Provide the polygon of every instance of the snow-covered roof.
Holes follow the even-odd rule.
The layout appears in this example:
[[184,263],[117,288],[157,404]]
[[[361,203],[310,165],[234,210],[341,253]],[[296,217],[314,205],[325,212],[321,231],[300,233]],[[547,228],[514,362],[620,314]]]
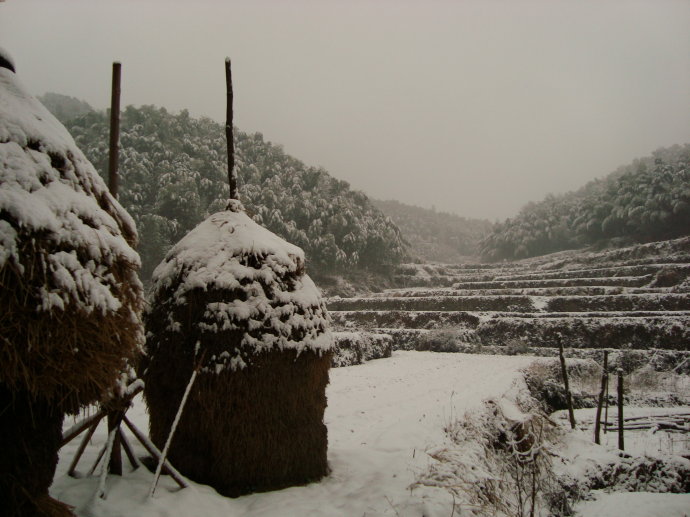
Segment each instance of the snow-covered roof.
[[[44,266],[46,277],[39,288],[41,300],[37,310],[65,309],[67,305],[89,312],[97,310],[107,314],[117,310],[121,305],[110,269],[114,263],[125,263],[138,268],[139,257],[132,247],[136,240],[135,226],[129,215],[109,193],[105,184],[91,164],[77,147],[67,130],[37,99],[30,95],[10,68],[0,68],[0,270],[10,262],[21,274],[25,274],[21,246],[32,238],[45,253]],[[133,273],[131,282],[140,282]]]
[[[299,247],[292,245],[258,224],[249,217],[238,202],[233,202],[227,210],[212,215],[196,227],[171,249],[164,260],[155,270],[152,277],[154,298],[166,294],[172,296],[172,305],[185,305],[190,291],[226,290],[235,294],[232,299],[207,303],[203,320],[195,323],[201,331],[214,333],[234,329],[244,330],[240,346],[260,352],[271,348],[322,351],[332,348],[332,339],[327,312],[319,291],[309,277],[304,274],[304,253]],[[235,368],[244,366],[239,355],[222,362]],[[172,321],[168,330],[179,331],[182,325]],[[295,340],[293,335],[302,335],[301,339]]]

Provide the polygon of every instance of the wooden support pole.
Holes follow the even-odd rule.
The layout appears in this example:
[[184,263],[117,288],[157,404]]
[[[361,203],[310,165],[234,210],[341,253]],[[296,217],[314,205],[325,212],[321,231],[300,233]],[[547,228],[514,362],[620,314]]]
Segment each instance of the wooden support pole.
[[[171,443],[184,408],[186,404],[187,399],[201,366],[201,359],[196,368],[193,372],[189,382],[184,393],[174,420],[171,427],[169,434],[161,454],[155,474],[153,482],[149,493],[149,497],[153,497],[170,447]],[[204,354],[202,354],[202,361]]]
[[122,466],[120,434],[117,432],[121,424],[124,412],[120,411],[112,411],[108,413],[108,434],[110,435],[111,432],[116,431],[109,460],[108,469],[108,473],[122,476]]
[[[160,460],[161,456],[161,452],[157,448],[125,415],[123,418],[123,422],[127,425],[133,434],[150,454],[157,460]],[[180,473],[166,460],[164,462],[164,466],[172,477],[181,488],[185,488],[189,486]]]
[[99,452],[97,457],[93,465],[90,470],[89,469],[88,476],[94,475],[93,474],[104,455],[106,451],[107,447],[107,441],[102,447]]
[[600,438],[601,416],[604,399],[606,392],[606,388],[608,381],[608,351],[604,351],[603,363],[603,367],[600,390],[598,400],[595,423],[594,436],[594,441],[596,444],[600,444]]
[[90,428],[94,423],[97,424],[107,414],[102,408],[96,413],[88,417],[65,432],[62,439],[61,447],[65,445],[84,431]]
[[618,394],[618,447],[620,450],[624,450],[624,429],[623,406],[624,405],[623,398],[624,393],[623,380],[623,372],[622,368],[618,368],[617,372],[618,376],[618,384],[617,388]]
[[569,416],[570,423],[572,429],[576,429],[576,425],[572,400],[571,392],[570,392],[568,376],[566,366],[562,341],[560,334],[557,337],[559,349],[559,356],[561,367],[562,376],[565,390]]
[[226,124],[225,128],[227,145],[227,155],[229,190],[229,195],[230,199],[239,199],[237,187],[237,177],[235,169],[233,127],[233,92],[232,83],[231,60],[226,57],[225,62],[226,90]]
[[75,477],[76,467],[87,445],[94,433],[101,419],[99,418],[91,424],[88,432],[83,439],[69,467],[67,474],[71,477]]
[[122,447],[125,451],[131,466],[135,471],[140,465],[140,463],[134,452],[132,447],[121,428],[121,426],[118,430],[119,437]]
[[118,174],[119,152],[120,124],[120,104],[121,82],[121,64],[115,61],[112,66],[111,112],[110,113],[110,129],[109,152],[108,184],[110,193],[116,198],[118,197]]

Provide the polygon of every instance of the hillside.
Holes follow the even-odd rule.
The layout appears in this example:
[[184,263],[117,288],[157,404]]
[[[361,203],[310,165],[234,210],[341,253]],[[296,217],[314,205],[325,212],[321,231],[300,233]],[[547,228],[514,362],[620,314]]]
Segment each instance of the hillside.
[[456,262],[466,262],[479,254],[479,242],[490,232],[492,225],[488,220],[472,219],[445,212],[440,212],[398,202],[394,200],[372,200],[373,204],[393,220],[400,229],[405,239],[409,243],[412,254],[422,261],[451,263]]
[[[236,164],[241,200],[255,220],[280,236],[304,249],[312,273],[324,274],[337,270],[363,269],[376,271],[399,262],[405,255],[403,240],[398,228],[360,192],[351,190],[348,183],[334,178],[323,169],[308,166],[284,152],[280,146],[265,141],[260,133],[252,134],[235,131]],[[224,209],[228,194],[225,136],[222,126],[207,118],[192,118],[186,110],[176,115],[154,106],[128,107],[121,113],[120,201],[134,218],[140,234],[139,252],[143,261],[142,275],[145,282],[172,245],[211,213]],[[108,152],[108,115],[104,112],[89,112],[64,122],[77,143],[101,174],[106,175]]]
[[495,226],[492,232],[482,241],[481,252],[484,260],[518,259],[592,245],[600,247],[623,245],[675,238],[690,234],[690,143],[659,149],[650,156],[637,160],[615,171],[603,179],[590,182],[579,190],[556,196],[550,195],[540,202],[527,204],[517,216]]
[[76,98],[52,92],[48,92],[43,95],[38,97],[39,101],[64,124],[68,120],[94,111],[94,109],[86,102]]

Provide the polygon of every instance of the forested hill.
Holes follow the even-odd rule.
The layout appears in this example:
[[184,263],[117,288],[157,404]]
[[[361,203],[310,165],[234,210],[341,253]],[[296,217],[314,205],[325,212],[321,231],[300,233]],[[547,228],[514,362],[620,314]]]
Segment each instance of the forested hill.
[[49,92],[38,98],[46,107],[50,111],[61,121],[64,122],[78,116],[95,111],[87,102],[75,98],[51,92]]
[[454,214],[427,209],[402,203],[392,200],[383,201],[379,200],[372,200],[373,204],[393,220],[409,243],[412,254],[425,261],[452,263],[465,262],[479,255],[479,243],[490,232],[492,225],[488,220],[464,218]]
[[[370,202],[365,194],[350,189],[348,183],[333,178],[323,169],[308,166],[285,153],[281,147],[265,141],[260,133],[251,134],[235,131],[236,165],[241,200],[255,220],[305,251],[310,270],[323,274],[344,269],[362,268],[375,270],[400,261],[405,254],[403,240],[397,226]],[[135,219],[140,235],[139,251],[143,261],[142,276],[145,282],[170,247],[207,216],[224,208],[228,198],[226,145],[223,126],[207,118],[192,118],[186,110],[176,115],[154,106],[128,107],[121,114],[120,188],[119,200]],[[64,122],[79,146],[104,177],[108,159],[108,117],[106,113],[93,111]]]
[[481,252],[485,260],[516,259],[535,256],[562,250],[594,245],[604,246],[629,244],[674,238],[690,234],[690,143],[657,150],[650,156],[640,159],[620,168],[603,179],[593,181],[576,191],[557,196],[550,195],[540,202],[527,204],[517,216],[497,225],[482,243]]

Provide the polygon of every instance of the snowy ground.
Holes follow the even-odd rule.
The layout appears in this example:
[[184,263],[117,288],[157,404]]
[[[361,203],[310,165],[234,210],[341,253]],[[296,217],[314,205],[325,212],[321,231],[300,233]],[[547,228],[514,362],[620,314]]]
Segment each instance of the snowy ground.
[[[385,515],[402,517],[463,515],[462,508],[453,509],[453,498],[446,490],[432,487],[409,488],[434,461],[425,452],[449,444],[442,428],[468,411],[479,409],[487,398],[510,397],[516,386],[523,385],[520,369],[539,359],[516,356],[491,356],[421,352],[395,352],[392,358],[373,361],[362,365],[331,370],[326,421],[329,431],[329,462],[333,472],[320,483],[234,499],[221,498],[209,487],[194,484],[188,489],[176,491],[174,482],[164,476],[153,499],[147,496],[153,477],[145,468],[126,473],[122,478],[108,477],[106,501],[93,498],[98,484],[97,476],[73,479],[64,474],[80,440],[75,440],[62,450],[55,482],[50,492],[53,496],[74,506],[79,515],[96,517],[125,516],[254,516],[365,516]],[[598,500],[581,504],[578,509],[581,516],[610,515],[690,515],[690,495],[624,494],[602,494]],[[78,468],[82,472],[87,472],[105,438],[105,427],[101,424]],[[147,430],[147,417],[143,403],[138,400],[127,415],[143,430]]]

